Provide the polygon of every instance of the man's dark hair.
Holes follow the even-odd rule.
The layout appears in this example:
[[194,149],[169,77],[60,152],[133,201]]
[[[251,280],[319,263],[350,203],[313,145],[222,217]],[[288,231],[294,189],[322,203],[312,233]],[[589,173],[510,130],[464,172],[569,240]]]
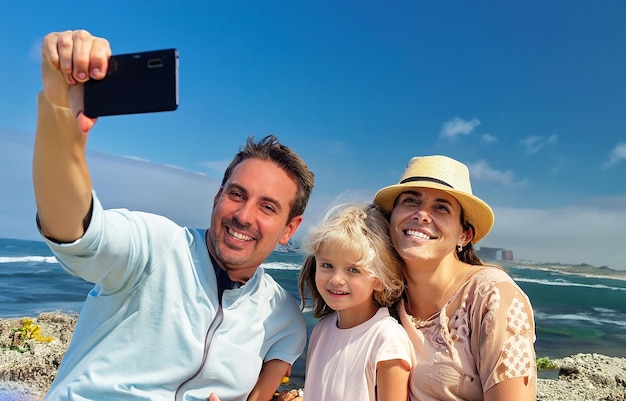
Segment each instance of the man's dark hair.
[[231,176],[235,167],[243,161],[250,158],[272,161],[285,171],[289,176],[294,178],[298,185],[298,190],[293,204],[290,208],[289,219],[303,214],[314,186],[314,176],[300,156],[288,147],[280,143],[274,135],[268,135],[256,142],[254,141],[254,137],[248,137],[246,143],[235,156],[225,171],[221,186],[223,186]]

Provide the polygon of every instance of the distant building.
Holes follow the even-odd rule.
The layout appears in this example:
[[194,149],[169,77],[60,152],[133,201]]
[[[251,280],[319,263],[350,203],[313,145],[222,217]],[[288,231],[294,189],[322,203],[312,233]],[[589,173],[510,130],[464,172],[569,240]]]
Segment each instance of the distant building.
[[510,261],[514,260],[513,251],[501,248],[480,247],[476,252],[479,258],[483,260],[505,260]]
[[514,259],[513,252],[514,251],[510,250],[503,249],[501,252],[501,258],[502,260],[513,261]]

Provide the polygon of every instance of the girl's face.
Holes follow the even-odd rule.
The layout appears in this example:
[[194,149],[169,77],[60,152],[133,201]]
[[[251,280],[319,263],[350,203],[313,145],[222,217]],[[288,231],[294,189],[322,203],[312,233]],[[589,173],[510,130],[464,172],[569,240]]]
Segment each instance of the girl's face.
[[390,217],[390,233],[393,245],[405,261],[418,260],[440,260],[455,251],[457,244],[465,244],[472,239],[468,237],[469,233],[464,231],[461,224],[462,209],[460,204],[452,195],[437,189],[419,188],[399,194]]
[[316,261],[315,281],[317,288],[327,305],[338,313],[339,328],[350,328],[369,320],[379,308],[373,302],[373,291],[382,291],[382,285],[379,279],[372,277],[356,263],[361,259],[356,252],[322,244],[315,255]]

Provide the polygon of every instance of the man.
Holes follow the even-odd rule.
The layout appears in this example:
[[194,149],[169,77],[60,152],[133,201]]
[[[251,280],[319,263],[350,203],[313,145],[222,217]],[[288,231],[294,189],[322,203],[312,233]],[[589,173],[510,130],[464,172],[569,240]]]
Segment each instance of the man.
[[313,176],[299,156],[270,135],[256,143],[250,138],[228,167],[214,200],[210,229],[194,230],[179,226],[164,217],[122,209],[104,210],[93,190],[85,156],[87,134],[96,122],[83,114],[82,83],[89,79],[104,78],[111,53],[109,42],[83,31],[68,31],[46,35],[42,49],[42,72],[43,88],[38,101],[38,120],[33,163],[33,178],[40,230],[62,266],[70,272],[96,284],[85,301],[70,345],[46,400],[205,400],[212,394],[211,399],[232,400],[269,400],[306,343],[306,326],[295,300],[259,267],[278,243],[286,244],[299,226],[314,183]]

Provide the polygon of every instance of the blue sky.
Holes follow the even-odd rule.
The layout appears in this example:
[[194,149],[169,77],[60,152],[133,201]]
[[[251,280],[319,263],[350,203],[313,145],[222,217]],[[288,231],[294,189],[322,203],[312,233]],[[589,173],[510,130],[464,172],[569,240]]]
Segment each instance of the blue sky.
[[546,262],[583,263],[626,270],[626,1],[567,1],[466,2],[370,1],[234,1],[66,2],[61,6],[51,3],[3,2],[0,14],[0,35],[3,39],[0,81],[0,237],[36,238],[30,169],[32,138],[35,127],[41,38],[50,31],[82,28],[109,39],[115,54],[174,47],[180,51],[180,106],[176,112],[101,118],[89,138],[89,158],[96,190],[107,207],[123,206],[163,213],[184,225],[201,226],[208,224],[211,202],[224,168],[247,136],[273,134],[301,154],[316,175],[316,186],[305,221],[313,224],[329,203],[341,200],[369,201],[380,187],[396,183],[411,156],[443,153],[469,165],[475,193],[495,208],[495,228],[479,245],[512,249],[518,259]]

